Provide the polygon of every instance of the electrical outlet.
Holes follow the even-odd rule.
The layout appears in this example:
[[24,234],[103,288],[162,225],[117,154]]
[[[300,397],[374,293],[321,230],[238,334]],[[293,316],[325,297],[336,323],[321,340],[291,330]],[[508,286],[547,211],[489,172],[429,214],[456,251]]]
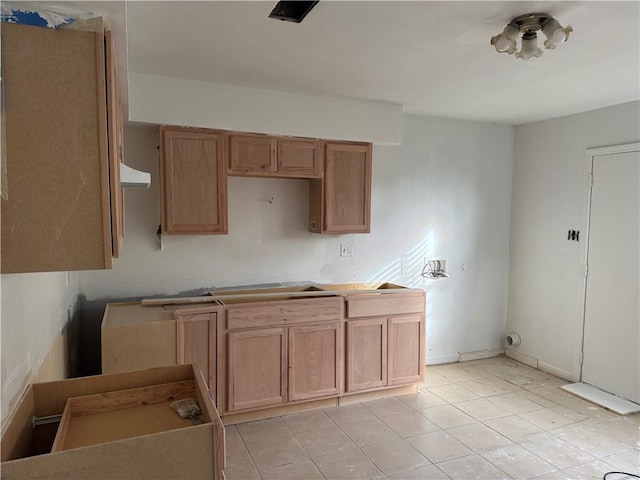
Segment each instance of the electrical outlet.
[[345,257],[352,257],[353,255],[353,245],[349,243],[345,243],[340,245],[340,256]]

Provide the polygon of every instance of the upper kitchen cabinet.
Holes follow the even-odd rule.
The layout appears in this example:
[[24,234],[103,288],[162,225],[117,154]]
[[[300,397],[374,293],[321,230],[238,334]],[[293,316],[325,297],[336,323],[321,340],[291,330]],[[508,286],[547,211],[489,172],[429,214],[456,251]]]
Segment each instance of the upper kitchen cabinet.
[[119,177],[119,164],[122,153],[122,117],[115,77],[113,49],[103,31],[95,32],[61,29],[56,30],[31,26],[2,23],[2,58],[7,177],[7,194],[1,204],[1,272],[8,273],[47,271],[68,271],[112,268],[113,258],[117,257],[123,231],[122,208],[122,193]]
[[325,149],[324,180],[311,180],[309,196],[310,231],[316,233],[338,234],[355,233],[370,233],[370,227],[372,149],[371,144],[355,143],[327,142]]
[[230,134],[230,146],[229,167],[230,173],[256,175],[271,173],[276,172],[277,166],[276,156],[277,146],[277,141],[275,137],[265,135],[239,134]]
[[161,127],[160,130],[162,218],[162,232],[170,234],[226,234],[228,230],[227,219],[227,167],[228,151],[227,146],[228,134],[220,131],[174,127]]
[[241,176],[253,176],[291,178],[320,178],[322,174],[322,140],[291,137],[283,137],[255,134],[249,134],[231,133],[230,141],[229,174]]
[[299,178],[318,178],[322,177],[323,143],[319,140],[294,138],[282,138],[278,140],[277,159],[277,166],[278,172],[284,176]]

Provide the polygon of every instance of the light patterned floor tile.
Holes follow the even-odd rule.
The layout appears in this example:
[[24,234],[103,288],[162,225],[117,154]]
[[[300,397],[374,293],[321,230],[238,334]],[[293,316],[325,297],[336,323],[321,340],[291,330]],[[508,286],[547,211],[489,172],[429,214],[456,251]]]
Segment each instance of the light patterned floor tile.
[[471,371],[467,371],[459,367],[457,368],[453,368],[443,372],[443,376],[452,380],[457,383],[474,380],[478,379],[483,377],[472,370]]
[[378,417],[411,411],[412,409],[405,403],[394,397],[390,397],[371,401],[361,404]]
[[596,460],[596,458],[586,452],[563,441],[550,434],[538,435],[534,440],[532,440],[520,443],[520,445],[559,469],[565,469]]
[[414,437],[409,438],[408,442],[430,461],[436,463],[472,454],[473,452],[452,436],[445,432],[434,432]]
[[478,480],[510,480],[510,477],[504,472],[500,470],[477,454],[463,457],[438,463],[437,467],[444,471],[447,475],[453,479]]
[[455,403],[454,405],[459,409],[478,420],[481,421],[502,417],[510,415],[511,413],[495,404],[490,402],[483,398],[478,399]]
[[362,450],[376,466],[386,474],[391,474],[406,470],[411,470],[423,466],[428,465],[430,462],[408,443],[404,441],[393,441],[362,447]]
[[379,418],[399,435],[404,438],[440,430],[440,428],[436,425],[417,412],[411,411],[412,412],[403,413],[382,417]]
[[599,458],[614,455],[628,450],[627,446],[608,437],[596,429],[579,426],[579,427],[571,429],[558,433],[557,437]]
[[636,449],[633,449],[610,456],[605,457],[601,460],[617,468],[618,470],[640,474],[640,450]]
[[294,437],[288,438],[265,439],[254,442],[247,443],[247,448],[259,472],[268,467],[277,466],[289,463],[303,462],[309,458],[305,451]]
[[445,385],[443,386],[430,388],[429,391],[434,394],[450,403],[455,403],[479,398],[479,396],[473,392],[460,385]]
[[486,400],[502,409],[510,414],[515,414],[528,412],[544,408],[543,406],[533,401],[523,397],[521,393],[509,393],[505,394],[487,397]]
[[439,374],[435,372],[432,372],[428,366],[427,371],[425,377],[425,381],[421,384],[426,388],[440,386],[454,383],[452,380]]
[[376,417],[366,408],[360,403],[328,408],[324,409],[324,412],[338,425],[351,422],[356,422],[375,419]]
[[292,435],[288,428],[280,417],[262,420],[240,424],[237,425],[238,431],[246,443],[258,441],[266,439],[281,438],[290,438]]
[[301,432],[295,435],[299,442],[312,458],[316,458],[328,455],[332,452],[340,452],[342,449],[354,447],[355,445],[351,439],[337,426],[333,426],[305,432]]
[[225,437],[226,445],[234,445],[239,444],[243,445],[243,441],[236,426],[235,425],[225,426]]
[[545,431],[518,416],[513,415],[506,417],[485,421],[484,424],[508,438],[514,442],[518,443],[527,440],[531,437],[540,434],[544,434]]
[[436,406],[439,406],[447,404],[447,402],[436,395],[430,392],[426,391],[427,392],[420,392],[412,394],[404,395],[397,397],[400,400],[406,404],[410,407],[415,410],[419,410]]
[[[604,474],[610,471],[615,471],[614,467],[602,461],[598,460],[596,461],[587,463],[574,467],[566,469],[565,471],[572,479],[589,480],[602,480]],[[606,479],[609,480],[628,480],[625,478],[620,476],[616,479],[611,476]]]
[[362,447],[373,444],[391,441],[401,441],[401,437],[387,425],[375,417],[373,420],[358,422],[352,422],[341,425],[340,427],[353,441],[358,447]]
[[227,479],[232,480],[259,480],[260,476],[255,466],[247,449],[242,445],[241,447],[236,445],[237,446],[227,446],[226,455],[226,463],[225,474]]
[[479,396],[484,397],[503,394],[520,391],[522,388],[495,377],[485,377],[487,378],[482,378],[475,381],[465,382],[461,385]]
[[426,383],[420,384],[418,393],[226,427],[227,447],[227,466],[225,474],[229,480],[291,479],[308,480],[325,478],[351,480],[359,478],[384,480],[502,478],[549,480],[587,479],[600,480],[605,472],[615,470],[640,471],[640,452],[637,447],[640,436],[640,414],[621,417],[566,393],[558,388],[565,381],[506,358],[493,358],[467,362],[427,367]]
[[532,392],[525,390],[517,393],[522,397],[532,401],[546,408],[552,407],[558,404],[549,399]]
[[477,420],[451,405],[443,405],[445,406],[434,407],[418,411],[420,414],[441,428],[446,429],[478,422]]
[[476,452],[513,444],[513,442],[490,428],[482,424],[472,424],[446,430],[448,433]]
[[335,423],[329,418],[323,410],[316,410],[282,417],[290,431],[294,433],[302,432],[335,425]]
[[358,447],[354,446],[345,449],[338,454],[332,453],[325,456],[314,459],[314,462],[318,467],[323,475],[328,479],[341,480],[364,479],[381,479],[386,478],[384,474]]
[[522,479],[529,479],[538,476],[554,472],[558,469],[517,444],[508,446],[482,452],[481,455],[495,466],[517,480]]
[[388,478],[392,480],[447,480],[450,478],[435,465],[427,465],[412,470],[408,470],[394,474],[388,475]]
[[314,463],[310,460],[305,460],[301,462],[289,463],[281,464],[283,465],[270,466],[262,468],[259,472],[263,480],[323,480],[324,476],[320,472]]
[[544,430],[552,430],[575,423],[574,421],[566,417],[565,416],[550,409],[544,409],[531,412],[522,413],[517,415]]

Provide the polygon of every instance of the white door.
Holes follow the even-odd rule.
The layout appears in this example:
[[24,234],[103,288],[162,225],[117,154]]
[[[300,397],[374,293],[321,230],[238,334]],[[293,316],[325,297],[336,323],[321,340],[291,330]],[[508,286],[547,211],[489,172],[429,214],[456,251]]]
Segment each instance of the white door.
[[594,155],[592,164],[593,180],[591,196],[590,223],[588,245],[588,274],[586,284],[582,381],[629,400],[640,403],[640,236],[640,154],[636,151],[612,154]]

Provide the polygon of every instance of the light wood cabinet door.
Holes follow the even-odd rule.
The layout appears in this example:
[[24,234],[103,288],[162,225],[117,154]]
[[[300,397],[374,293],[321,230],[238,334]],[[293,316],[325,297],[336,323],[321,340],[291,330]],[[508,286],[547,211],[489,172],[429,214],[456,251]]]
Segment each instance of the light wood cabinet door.
[[208,313],[179,317],[177,324],[177,364],[193,364],[196,371],[201,371],[206,381],[209,392],[215,403],[216,393],[216,313]]
[[371,144],[359,144],[331,142],[325,145],[325,154],[324,180],[311,180],[309,202],[310,231],[316,233],[332,233],[336,234],[353,233],[370,233],[371,178],[372,160]]
[[308,178],[320,178],[322,174],[323,145],[321,141],[317,140],[291,139],[278,139],[277,160],[277,172],[283,176],[287,177]]
[[276,172],[277,168],[276,154],[277,138],[266,135],[230,134],[230,148],[229,169],[230,173],[236,174],[257,175]]
[[270,328],[228,333],[228,357],[227,361],[228,375],[228,411],[234,411],[286,403],[287,396],[287,328]]
[[395,385],[418,382],[423,379],[425,347],[425,337],[423,317],[418,316],[389,317],[388,322],[389,349],[388,354],[388,385]]
[[161,127],[161,158],[162,216],[162,232],[172,234],[227,234],[226,145],[228,135],[222,132],[172,127]]
[[347,349],[346,388],[347,392],[354,392],[382,387],[387,385],[387,318],[372,318],[374,319],[352,320],[347,321]]
[[289,338],[289,370],[288,381],[289,401],[304,400],[313,398],[340,394],[341,380],[341,324],[337,322],[329,325],[303,326],[291,327],[288,332]]
[[368,233],[370,229],[370,205],[372,160],[371,153],[371,145],[360,145],[329,143],[326,147],[325,180],[325,233]]

